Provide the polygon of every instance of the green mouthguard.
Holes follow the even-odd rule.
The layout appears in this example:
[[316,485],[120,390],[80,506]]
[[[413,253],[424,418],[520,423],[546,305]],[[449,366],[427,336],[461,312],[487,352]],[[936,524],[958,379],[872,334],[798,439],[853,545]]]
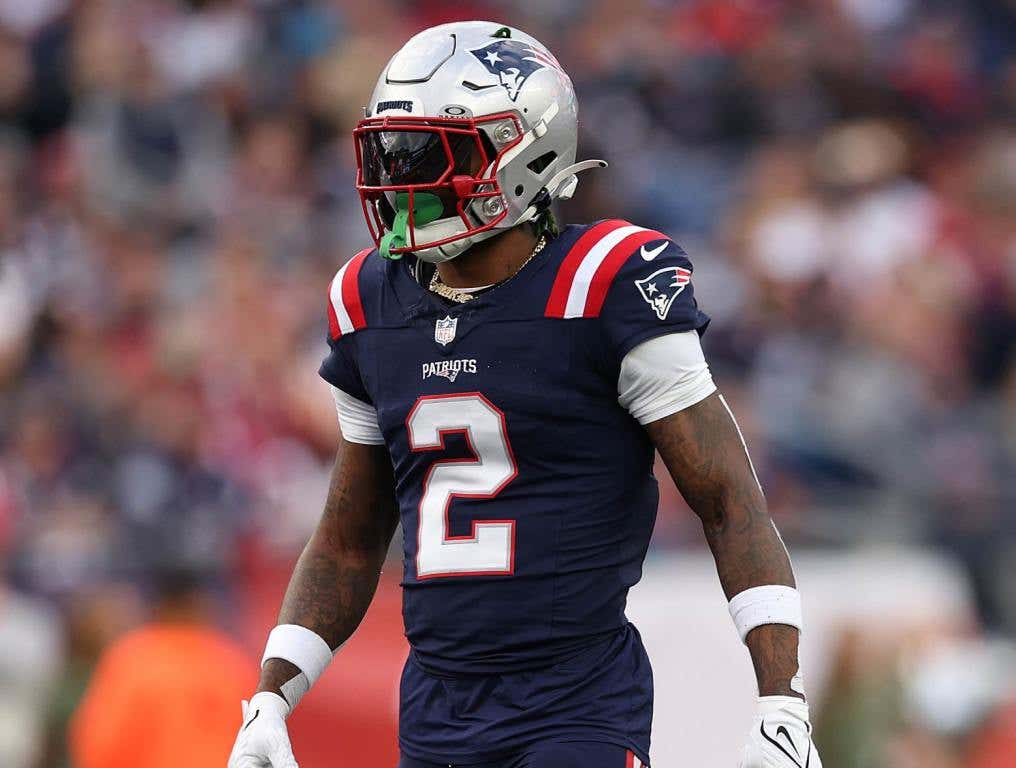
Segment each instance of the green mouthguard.
[[[409,192],[397,192],[396,197],[396,213],[391,230],[382,237],[379,252],[383,258],[393,260],[401,259],[402,254],[391,254],[392,249],[402,248],[408,246],[407,233],[410,218],[409,197]],[[443,212],[443,204],[437,195],[429,193],[415,193],[413,197],[414,207],[412,212],[414,226],[422,226],[437,220]]]

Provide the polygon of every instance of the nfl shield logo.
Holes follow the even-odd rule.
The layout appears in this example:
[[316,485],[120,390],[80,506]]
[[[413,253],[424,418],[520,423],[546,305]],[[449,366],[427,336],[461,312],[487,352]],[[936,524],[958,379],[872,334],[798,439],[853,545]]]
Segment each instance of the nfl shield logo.
[[447,316],[443,319],[437,319],[435,326],[435,341],[443,346],[454,340],[456,333],[458,318],[454,318]]

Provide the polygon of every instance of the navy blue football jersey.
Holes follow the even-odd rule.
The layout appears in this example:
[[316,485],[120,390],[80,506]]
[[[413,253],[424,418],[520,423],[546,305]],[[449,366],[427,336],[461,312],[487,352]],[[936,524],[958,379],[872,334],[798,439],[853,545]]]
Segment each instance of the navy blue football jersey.
[[385,261],[374,251],[362,251],[340,270],[331,286],[329,352],[319,371],[328,382],[374,407],[393,464],[404,536],[404,621],[412,652],[424,667],[448,675],[504,672],[545,666],[625,624],[626,593],[639,579],[656,514],[658,494],[653,474],[653,449],[643,429],[618,403],[617,383],[622,359],[637,344],[661,334],[705,328],[709,319],[696,307],[688,256],[664,234],[612,219],[587,226],[568,226],[511,279],[464,304],[450,306],[417,282],[412,258]]
[[[647,658],[624,613],[628,589],[639,580],[658,505],[651,444],[642,426],[619,404],[617,386],[622,359],[637,344],[662,334],[705,329],[709,319],[698,310],[691,282],[692,267],[685,253],[664,234],[615,220],[565,228],[513,278],[461,305],[450,305],[419,284],[415,260],[385,261],[374,251],[360,252],[337,273],[330,290],[328,354],[320,375],[347,394],[373,406],[393,464],[404,539],[404,620],[411,651],[403,679],[400,739],[406,753],[442,762],[477,757],[483,743],[493,752],[546,734],[583,734],[625,745],[647,760],[653,684]],[[605,668],[597,660],[606,653],[622,660]],[[568,690],[552,695],[549,674]]]

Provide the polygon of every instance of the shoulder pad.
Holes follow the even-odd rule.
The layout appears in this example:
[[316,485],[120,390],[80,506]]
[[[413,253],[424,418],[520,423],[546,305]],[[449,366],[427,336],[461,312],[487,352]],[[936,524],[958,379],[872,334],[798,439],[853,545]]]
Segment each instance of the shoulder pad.
[[656,240],[670,240],[665,234],[620,220],[607,220],[593,225],[579,237],[560,264],[544,313],[546,317],[567,318],[589,318],[599,316],[608,292],[616,276],[630,256],[642,246]]
[[359,279],[361,269],[366,259],[373,249],[367,248],[358,253],[338,270],[330,285],[328,307],[329,337],[333,340],[366,327],[366,320],[361,295]]

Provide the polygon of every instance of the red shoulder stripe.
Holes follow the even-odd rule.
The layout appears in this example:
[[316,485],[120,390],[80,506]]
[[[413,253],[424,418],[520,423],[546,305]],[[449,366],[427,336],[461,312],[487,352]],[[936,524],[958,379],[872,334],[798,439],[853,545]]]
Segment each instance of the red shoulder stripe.
[[328,307],[329,332],[333,340],[340,336],[366,327],[366,320],[359,288],[359,274],[365,260],[372,250],[368,248],[358,253],[338,271],[331,284]]
[[560,265],[545,309],[545,317],[563,317],[567,303],[569,293],[577,271],[583,260],[596,243],[609,233],[629,224],[622,220],[607,220],[593,226],[578,239]]
[[615,277],[628,258],[633,255],[634,251],[643,245],[654,240],[669,239],[665,234],[651,230],[641,230],[625,238],[611,250],[597,269],[593,277],[587,294],[583,316],[588,317],[598,316]]

